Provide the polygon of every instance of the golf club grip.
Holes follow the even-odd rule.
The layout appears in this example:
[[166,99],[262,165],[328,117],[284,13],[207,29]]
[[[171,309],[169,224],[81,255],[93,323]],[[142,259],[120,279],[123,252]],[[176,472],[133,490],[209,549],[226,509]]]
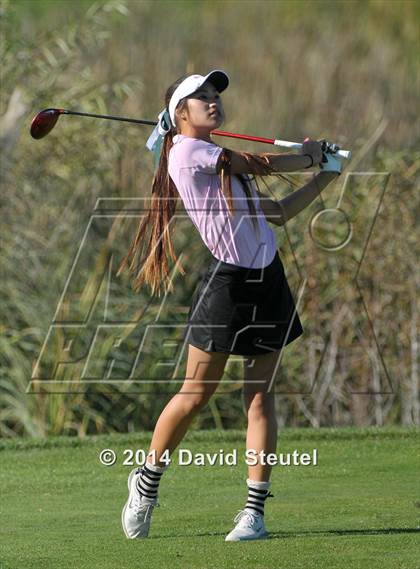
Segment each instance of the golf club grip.
[[[303,145],[300,143],[293,142],[282,140],[274,140],[274,145],[285,147],[287,148],[298,149],[302,148]],[[336,153],[343,158],[349,159],[351,156],[351,151],[347,150],[341,150],[341,149]]]

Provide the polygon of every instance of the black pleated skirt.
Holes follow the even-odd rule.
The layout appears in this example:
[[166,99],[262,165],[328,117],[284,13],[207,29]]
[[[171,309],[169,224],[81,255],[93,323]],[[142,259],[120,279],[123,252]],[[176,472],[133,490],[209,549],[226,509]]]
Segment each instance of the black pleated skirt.
[[280,350],[304,333],[286,277],[281,259],[277,250],[273,260],[267,267],[257,269],[238,266],[221,261],[212,255],[212,259],[194,294],[184,335],[184,341],[207,352],[219,352],[249,356],[261,355]]

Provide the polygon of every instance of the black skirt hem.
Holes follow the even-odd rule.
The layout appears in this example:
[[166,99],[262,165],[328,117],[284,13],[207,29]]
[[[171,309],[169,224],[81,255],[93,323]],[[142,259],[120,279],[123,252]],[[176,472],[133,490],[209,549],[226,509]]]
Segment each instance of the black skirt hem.
[[[263,355],[274,352],[278,352],[291,343],[303,335],[303,331],[300,333],[292,337],[288,338],[288,340],[283,346],[276,348],[271,349],[267,349],[261,348],[256,351],[246,353],[246,354],[241,351],[233,350],[228,349],[230,348],[216,346],[213,340],[208,342],[204,343],[197,342],[193,340],[186,340],[187,344],[197,348],[207,353],[225,353],[229,355],[240,355],[244,357],[249,357]],[[211,349],[208,348],[211,343]]]

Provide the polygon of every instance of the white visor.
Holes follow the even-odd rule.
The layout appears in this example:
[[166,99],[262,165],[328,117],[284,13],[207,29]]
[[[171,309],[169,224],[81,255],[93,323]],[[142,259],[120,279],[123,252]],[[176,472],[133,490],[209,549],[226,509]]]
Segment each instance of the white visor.
[[208,75],[204,76],[196,74],[188,77],[177,87],[172,96],[169,103],[168,109],[172,124],[175,128],[176,124],[175,121],[175,111],[180,100],[192,94],[200,88],[207,79],[211,83],[212,83],[219,93],[225,90],[229,84],[229,78],[225,72],[221,70],[213,70]]

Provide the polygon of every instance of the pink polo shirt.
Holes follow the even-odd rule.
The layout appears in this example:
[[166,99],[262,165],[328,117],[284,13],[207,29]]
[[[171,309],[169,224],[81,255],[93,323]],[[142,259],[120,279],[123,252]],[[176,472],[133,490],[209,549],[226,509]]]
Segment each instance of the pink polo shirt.
[[216,164],[222,148],[214,143],[179,134],[174,136],[174,143],[169,152],[168,165],[168,172],[176,187],[184,204],[185,210],[198,230],[203,241],[214,257],[225,262],[243,267],[261,268],[267,266],[273,261],[276,251],[275,235],[269,226],[260,206],[259,200],[254,181],[250,182],[256,211],[259,231],[255,231],[247,201],[241,182],[234,174],[231,178],[233,202],[236,210],[233,219],[230,215],[228,204],[222,191],[220,175],[216,174]]

